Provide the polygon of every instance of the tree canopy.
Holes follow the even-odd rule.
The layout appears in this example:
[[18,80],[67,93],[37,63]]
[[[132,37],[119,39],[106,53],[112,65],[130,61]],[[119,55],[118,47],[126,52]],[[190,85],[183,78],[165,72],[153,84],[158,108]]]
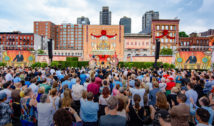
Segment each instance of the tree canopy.
[[172,55],[173,53],[172,49],[168,48],[164,48],[160,50],[160,55]]
[[182,31],[180,32],[179,33],[179,37],[188,37],[190,36],[185,33],[187,32]]

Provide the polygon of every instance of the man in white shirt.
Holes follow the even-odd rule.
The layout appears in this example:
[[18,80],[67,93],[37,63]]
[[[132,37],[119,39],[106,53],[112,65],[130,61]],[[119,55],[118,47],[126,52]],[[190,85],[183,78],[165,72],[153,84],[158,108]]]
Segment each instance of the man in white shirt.
[[140,82],[135,80],[135,88],[129,88],[129,89],[132,94],[132,102],[133,100],[132,104],[134,105],[134,101],[133,98],[135,94],[137,94],[141,97],[140,106],[143,107],[144,105],[143,98],[145,91],[145,89],[144,88],[140,88]]
[[76,78],[76,84],[72,86],[72,97],[74,101],[80,101],[81,96],[82,98],[82,94],[84,90],[84,89],[83,85],[80,85],[80,79],[78,78]]
[[5,77],[6,81],[13,81],[13,79],[14,79],[12,75],[12,71],[10,70],[9,70]]

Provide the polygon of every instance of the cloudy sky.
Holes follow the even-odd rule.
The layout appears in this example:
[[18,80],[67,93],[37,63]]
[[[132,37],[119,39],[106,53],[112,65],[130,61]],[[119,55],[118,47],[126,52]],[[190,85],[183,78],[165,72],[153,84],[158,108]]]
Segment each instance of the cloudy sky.
[[102,6],[108,6],[112,12],[112,24],[118,24],[120,17],[127,16],[132,18],[132,32],[136,33],[141,31],[142,25],[142,15],[147,11],[151,10],[158,11],[161,19],[172,19],[176,17],[180,20],[180,31],[186,31],[187,33],[196,32],[201,32],[211,28],[214,29],[214,13],[213,9],[214,5],[214,0],[0,0],[0,32],[2,32],[18,30],[22,32],[33,32],[33,21],[51,21],[56,24],[67,23],[71,23],[76,24],[76,17],[84,16],[89,17],[91,24],[99,24],[99,12],[102,8]]

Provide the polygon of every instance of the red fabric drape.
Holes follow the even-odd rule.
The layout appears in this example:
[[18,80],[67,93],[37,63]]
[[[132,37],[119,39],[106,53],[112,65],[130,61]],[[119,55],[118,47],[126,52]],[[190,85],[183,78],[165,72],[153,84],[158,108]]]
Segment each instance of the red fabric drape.
[[156,38],[163,38],[165,36],[170,39],[175,39],[175,37],[170,37],[169,34],[168,30],[163,30],[162,35],[160,36],[156,36]]
[[91,33],[91,36],[93,36],[97,38],[100,38],[101,36],[105,36],[109,38],[112,38],[116,36],[118,34],[112,35],[107,35],[107,34],[106,30],[102,30],[101,33],[101,35],[95,35]]

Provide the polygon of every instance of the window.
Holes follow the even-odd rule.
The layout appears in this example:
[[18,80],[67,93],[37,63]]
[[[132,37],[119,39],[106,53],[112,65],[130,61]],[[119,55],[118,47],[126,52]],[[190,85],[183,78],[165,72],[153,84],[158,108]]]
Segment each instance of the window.
[[164,24],[162,27],[162,30],[164,30]]
[[173,26],[170,26],[170,30],[173,30]]
[[160,32],[157,32],[157,36],[160,36],[159,33]]
[[127,42],[127,45],[129,45],[129,42]]
[[168,43],[168,39],[165,39],[165,42]]
[[174,26],[174,30],[176,30],[176,26]]
[[167,26],[166,24],[166,30],[170,29],[169,28],[168,24]]
[[157,30],[161,29],[160,28],[159,24],[158,26],[157,24]]

